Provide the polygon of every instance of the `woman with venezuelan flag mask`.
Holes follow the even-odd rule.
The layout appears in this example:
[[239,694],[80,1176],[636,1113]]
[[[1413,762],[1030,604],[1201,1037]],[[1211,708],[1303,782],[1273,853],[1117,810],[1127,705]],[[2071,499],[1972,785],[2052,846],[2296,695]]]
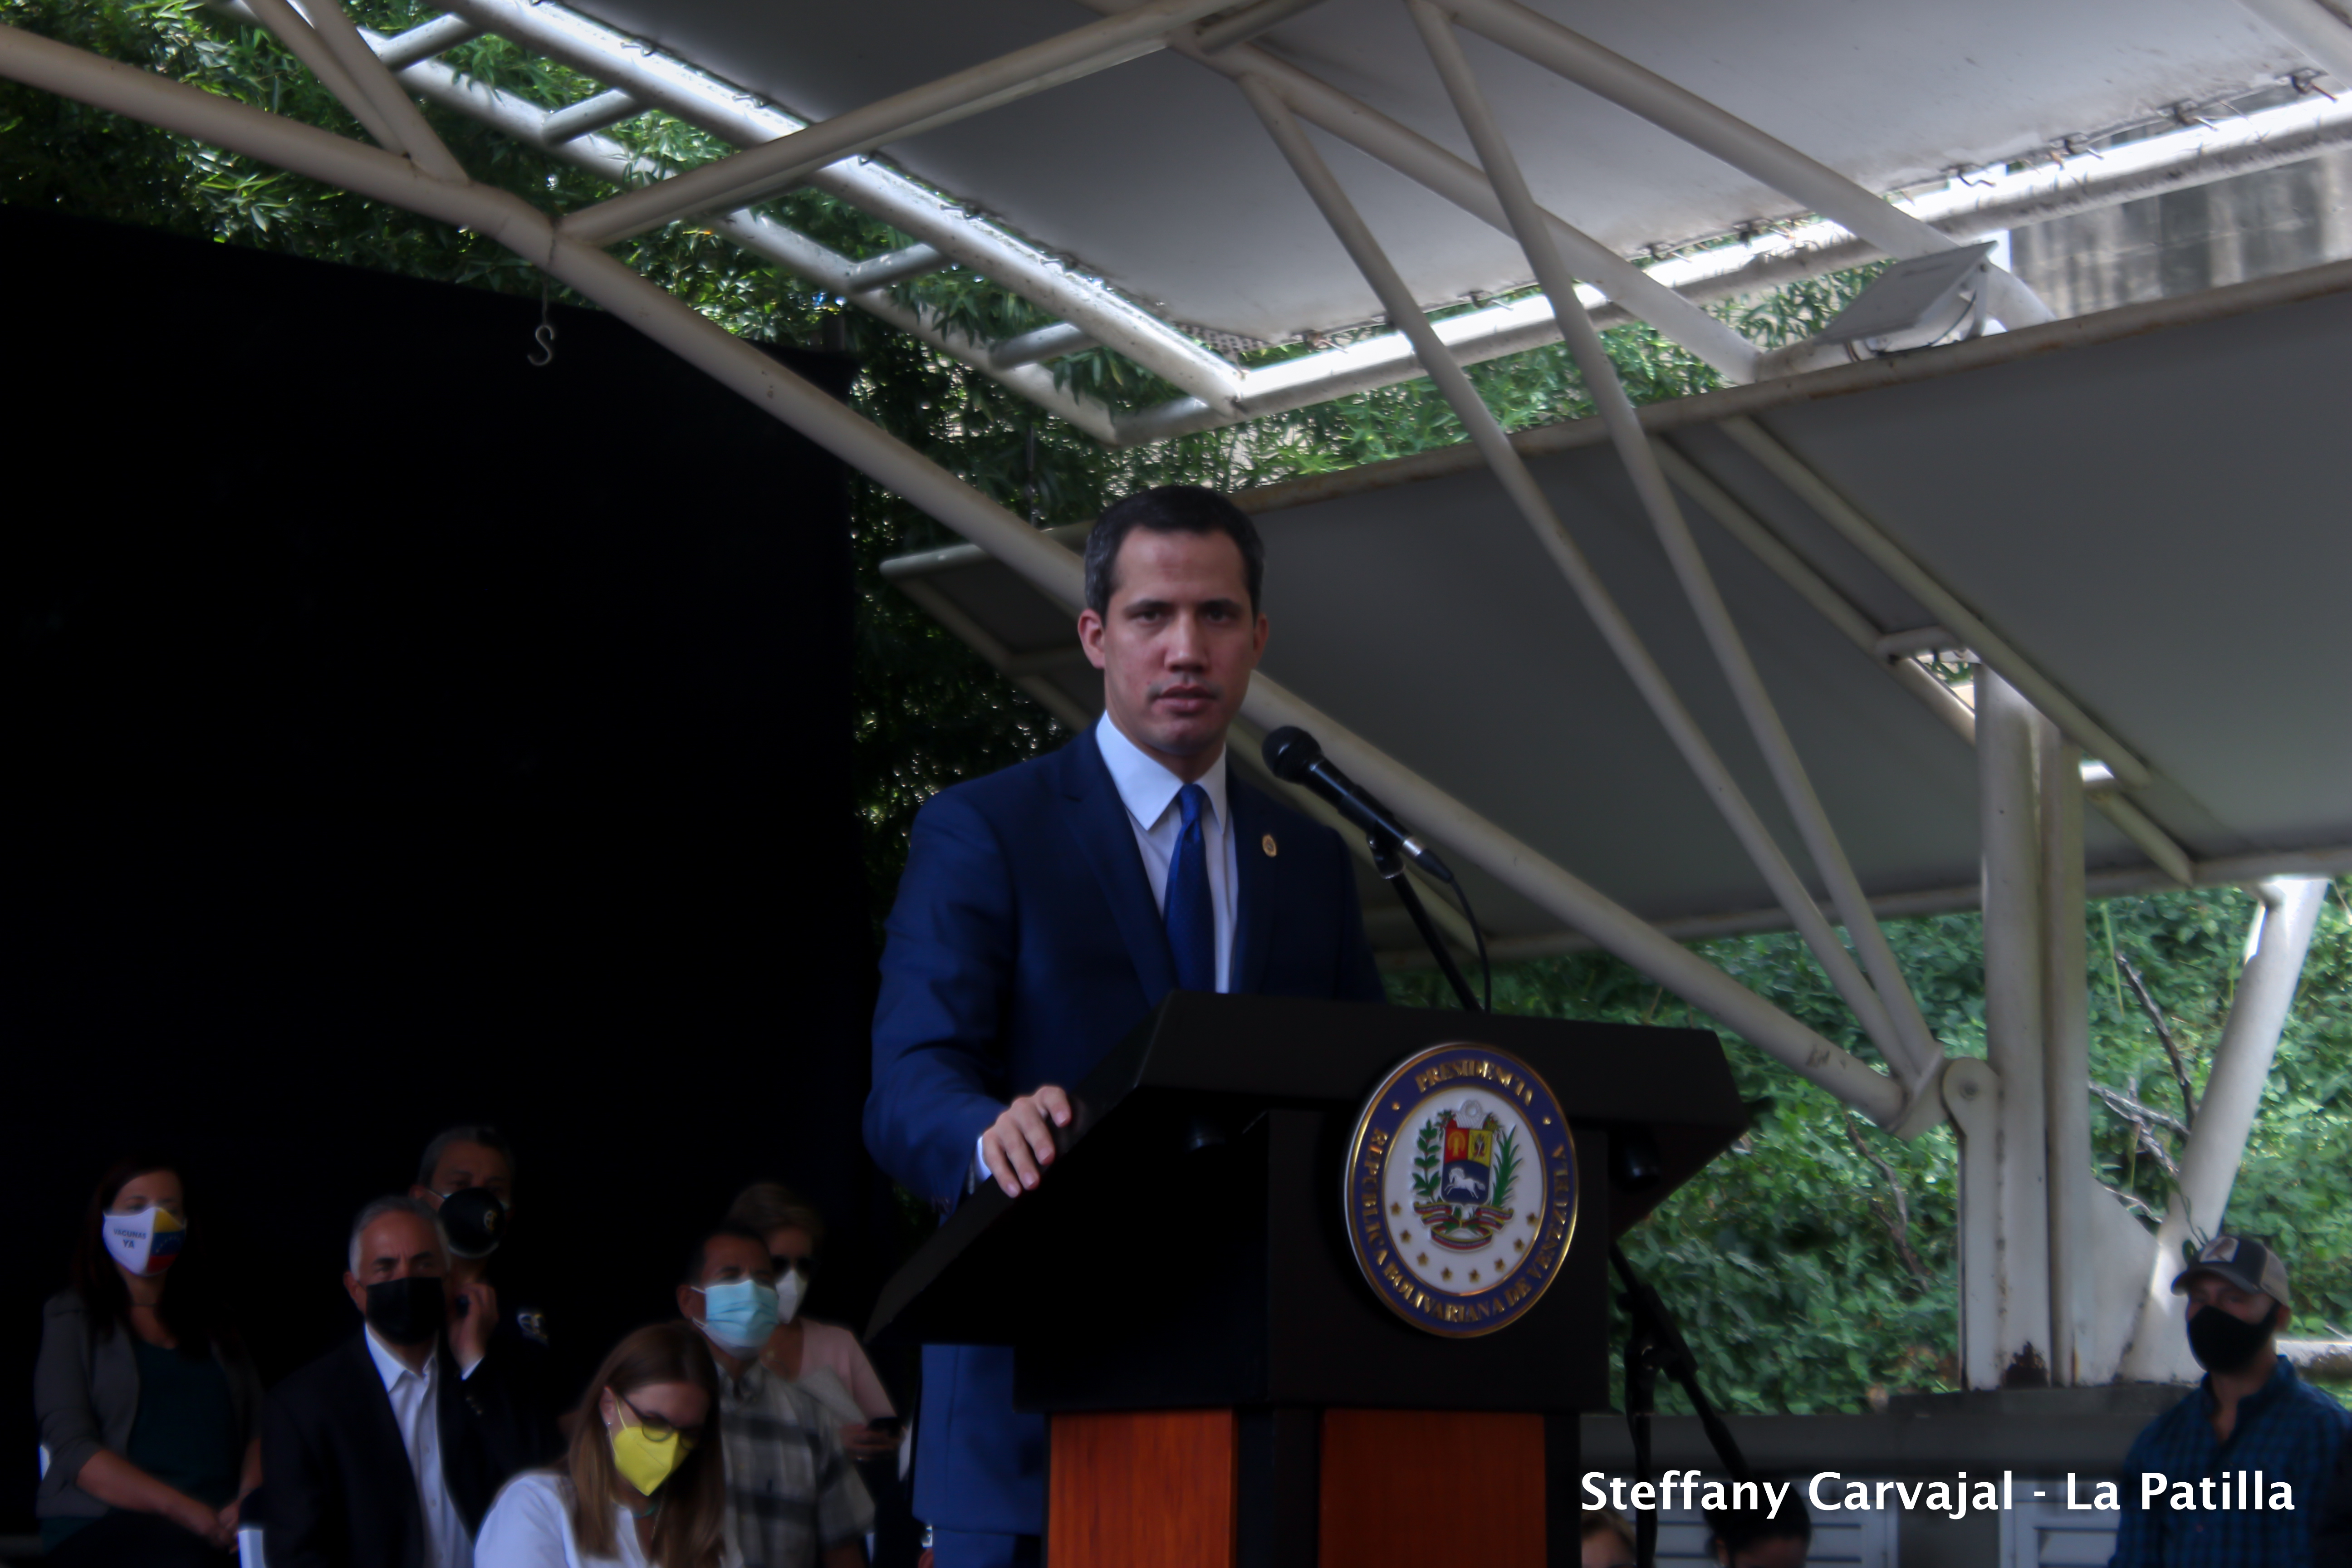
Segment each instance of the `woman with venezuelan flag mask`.
[[474,1568],[740,1568],[725,1537],[726,1489],[716,1367],[701,1332],[692,1323],[672,1322],[637,1330],[618,1345],[590,1381],[562,1466],[525,1472],[508,1483],[484,1520],[475,1545]]
[[69,1286],[47,1302],[35,1389],[43,1468],[37,1497],[46,1562],[71,1568],[122,1563],[164,1568],[219,1564],[234,1546],[240,1506],[260,1479],[261,1384],[240,1339],[213,1310],[201,1277],[179,1266],[193,1236],[184,1177],[169,1160],[135,1157],[116,1162],[92,1193],[71,1260]]

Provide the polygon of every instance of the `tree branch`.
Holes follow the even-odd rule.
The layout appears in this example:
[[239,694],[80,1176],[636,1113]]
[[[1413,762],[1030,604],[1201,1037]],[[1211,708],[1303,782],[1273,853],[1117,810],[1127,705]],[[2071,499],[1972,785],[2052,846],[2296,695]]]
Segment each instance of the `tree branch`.
[[2115,1198],[2128,1209],[2135,1210],[2153,1223],[2160,1224],[2162,1216],[2157,1213],[2142,1199],[2128,1191],[2102,1183],[2096,1183],[2100,1189]]
[[2131,1122],[2137,1131],[2139,1143],[2148,1151],[2176,1189],[2179,1186],[2180,1178],[2178,1165],[2151,1124],[2149,1112],[2130,1097],[2093,1082],[2091,1087],[2116,1113]]
[[1906,1195],[1896,1171],[1867,1144],[1849,1113],[1842,1119],[1845,1132],[1855,1148],[1884,1177],[1895,1210],[1891,1215],[1874,1202],[1874,1209],[1888,1230],[1902,1262],[1923,1290],[1934,1287],[1936,1279],[1918,1258],[1908,1240],[1908,1211]]
[[2186,1060],[2163,1014],[2152,997],[2142,978],[2131,962],[2118,953],[2115,961],[2148,1018],[2168,1058],[2183,1100],[2186,1124],[2193,1127],[2196,1111],[2195,1100]]
[[2185,1137],[2189,1134],[2189,1128],[2178,1118],[2146,1105],[2122,1090],[2092,1081],[2088,1087],[2127,1119],[2137,1121],[2143,1120]]

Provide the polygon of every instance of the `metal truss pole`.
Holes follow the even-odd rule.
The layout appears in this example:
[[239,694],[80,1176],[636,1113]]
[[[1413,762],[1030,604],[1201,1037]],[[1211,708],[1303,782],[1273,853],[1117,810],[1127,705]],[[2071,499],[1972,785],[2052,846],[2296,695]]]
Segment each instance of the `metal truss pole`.
[[1402,279],[1274,86],[1255,77],[1244,76],[1241,86],[1332,228],[1401,328],[1412,338],[1423,363],[1513,502],[1573,590],[1634,685],[1729,825],[1864,1030],[1890,1061],[1907,1071],[1916,1065],[1887,1012],[1756,812],[1655,663],[1641,638],[1565,529],[1496,420],[1412,300]]
[[2083,824],[2084,801],[2080,751],[2046,717],[2036,714],[2032,737],[2038,787],[2042,1011],[2051,1316],[2050,1378],[2053,1384],[2069,1387],[2081,1383],[2098,1333],[2092,1205],[2105,1200],[2093,1186],[2089,1093],[2090,1076]]
[[2179,1185],[2157,1232],[2156,1257],[2119,1374],[2124,1380],[2187,1380],[2197,1375],[2180,1330],[2179,1300],[2170,1294],[2170,1282],[2184,1264],[2184,1247],[2200,1244],[2223,1229],[2228,1202],[2329,884],[2324,878],[2275,879],[2260,884],[2250,947],[2180,1163]]
[[[1975,715],[1949,689],[1909,658],[1888,657],[1884,647],[1885,635],[1808,563],[1720,485],[1663,437],[1654,444],[1661,465],[1671,480],[1870,658],[1971,747],[1975,742]],[[2100,784],[2084,780],[2089,799],[2172,880],[2186,887],[2197,875],[2185,850],[2135,805],[2117,793],[2117,782],[2103,771]],[[1938,628],[1958,640],[1959,634]]]
[[[1929,1030],[1838,837],[1688,527],[1598,332],[1583,306],[1514,153],[1453,31],[1452,19],[1430,0],[1406,2],[1537,279],[1552,300],[1562,334],[1654,528],[1850,938],[1890,1027],[1895,1048],[1888,1053],[1915,1090],[1930,1082],[1942,1065],[1942,1050]],[[1873,1030],[1884,1051],[1889,1042]]]
[[[1239,378],[1234,367],[1134,302],[1041,250],[968,213],[953,199],[925,188],[878,162],[851,159],[829,165],[809,177],[808,184],[913,237],[1065,320],[1198,399],[1211,425],[1234,422]],[[640,100],[739,148],[769,142],[803,129],[802,121],[551,0],[450,0],[450,8],[469,21]]]
[[[13,28],[0,26],[0,76],[268,162],[360,195],[477,231],[513,250],[979,546],[1058,603],[1074,607],[1082,599],[1082,563],[1072,552],[597,248],[559,237],[547,216],[508,192],[434,178],[399,156]],[[1486,870],[1790,1068],[1882,1124],[1916,1132],[1902,1087],[1850,1055],[1269,679],[1255,679],[1244,715],[1262,729],[1294,723],[1313,728],[1328,752],[1359,778]]]
[[1963,1142],[1962,1161],[1989,1160],[1999,1174],[1992,1257],[1964,1260],[1990,1268],[1990,1278],[1963,1279],[1964,1298],[1990,1304],[1994,1321],[1989,1364],[1967,1368],[1970,1387],[2046,1383],[2051,1334],[2049,1202],[2043,1012],[2043,888],[2033,738],[2038,715],[2015,689],[1994,672],[1980,669],[1977,685],[1980,828],[1982,850],[1986,1062],[2000,1080],[1990,1148],[1974,1137]]
[[[1173,50],[1238,82],[1251,76],[1271,85],[1296,113],[1506,234],[1512,226],[1485,174],[1456,154],[1353,97],[1254,45],[1244,44],[1213,52],[1179,35],[1169,40]],[[1543,220],[1573,266],[1612,302],[1717,370],[1730,382],[1752,381],[1761,355],[1756,347],[1726,323],[1658,282],[1614,251],[1548,212]],[[1121,15],[1118,0],[1081,0],[1094,9]]]

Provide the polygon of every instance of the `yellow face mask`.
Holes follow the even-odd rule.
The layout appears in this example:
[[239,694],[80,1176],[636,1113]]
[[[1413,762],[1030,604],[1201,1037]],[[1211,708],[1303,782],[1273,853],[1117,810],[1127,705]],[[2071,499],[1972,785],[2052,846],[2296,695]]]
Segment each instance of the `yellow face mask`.
[[649,1423],[617,1392],[614,1396],[621,1410],[623,1424],[609,1432],[615,1465],[623,1478],[640,1493],[651,1498],[685,1461],[695,1447],[695,1437],[658,1423]]

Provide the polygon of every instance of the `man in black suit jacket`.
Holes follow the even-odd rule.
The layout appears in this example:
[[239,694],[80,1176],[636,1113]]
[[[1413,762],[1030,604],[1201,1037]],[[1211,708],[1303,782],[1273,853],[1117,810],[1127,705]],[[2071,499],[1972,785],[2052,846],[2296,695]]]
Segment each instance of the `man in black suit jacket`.
[[552,1427],[485,1353],[498,1314],[486,1283],[450,1293],[447,1241],[430,1205],[404,1195],[379,1199],[362,1210],[353,1229],[345,1288],[366,1320],[362,1334],[286,1379],[269,1396],[263,1424],[267,1556],[273,1568],[470,1568],[473,1538],[499,1487],[515,1472],[551,1458],[557,1447]]

